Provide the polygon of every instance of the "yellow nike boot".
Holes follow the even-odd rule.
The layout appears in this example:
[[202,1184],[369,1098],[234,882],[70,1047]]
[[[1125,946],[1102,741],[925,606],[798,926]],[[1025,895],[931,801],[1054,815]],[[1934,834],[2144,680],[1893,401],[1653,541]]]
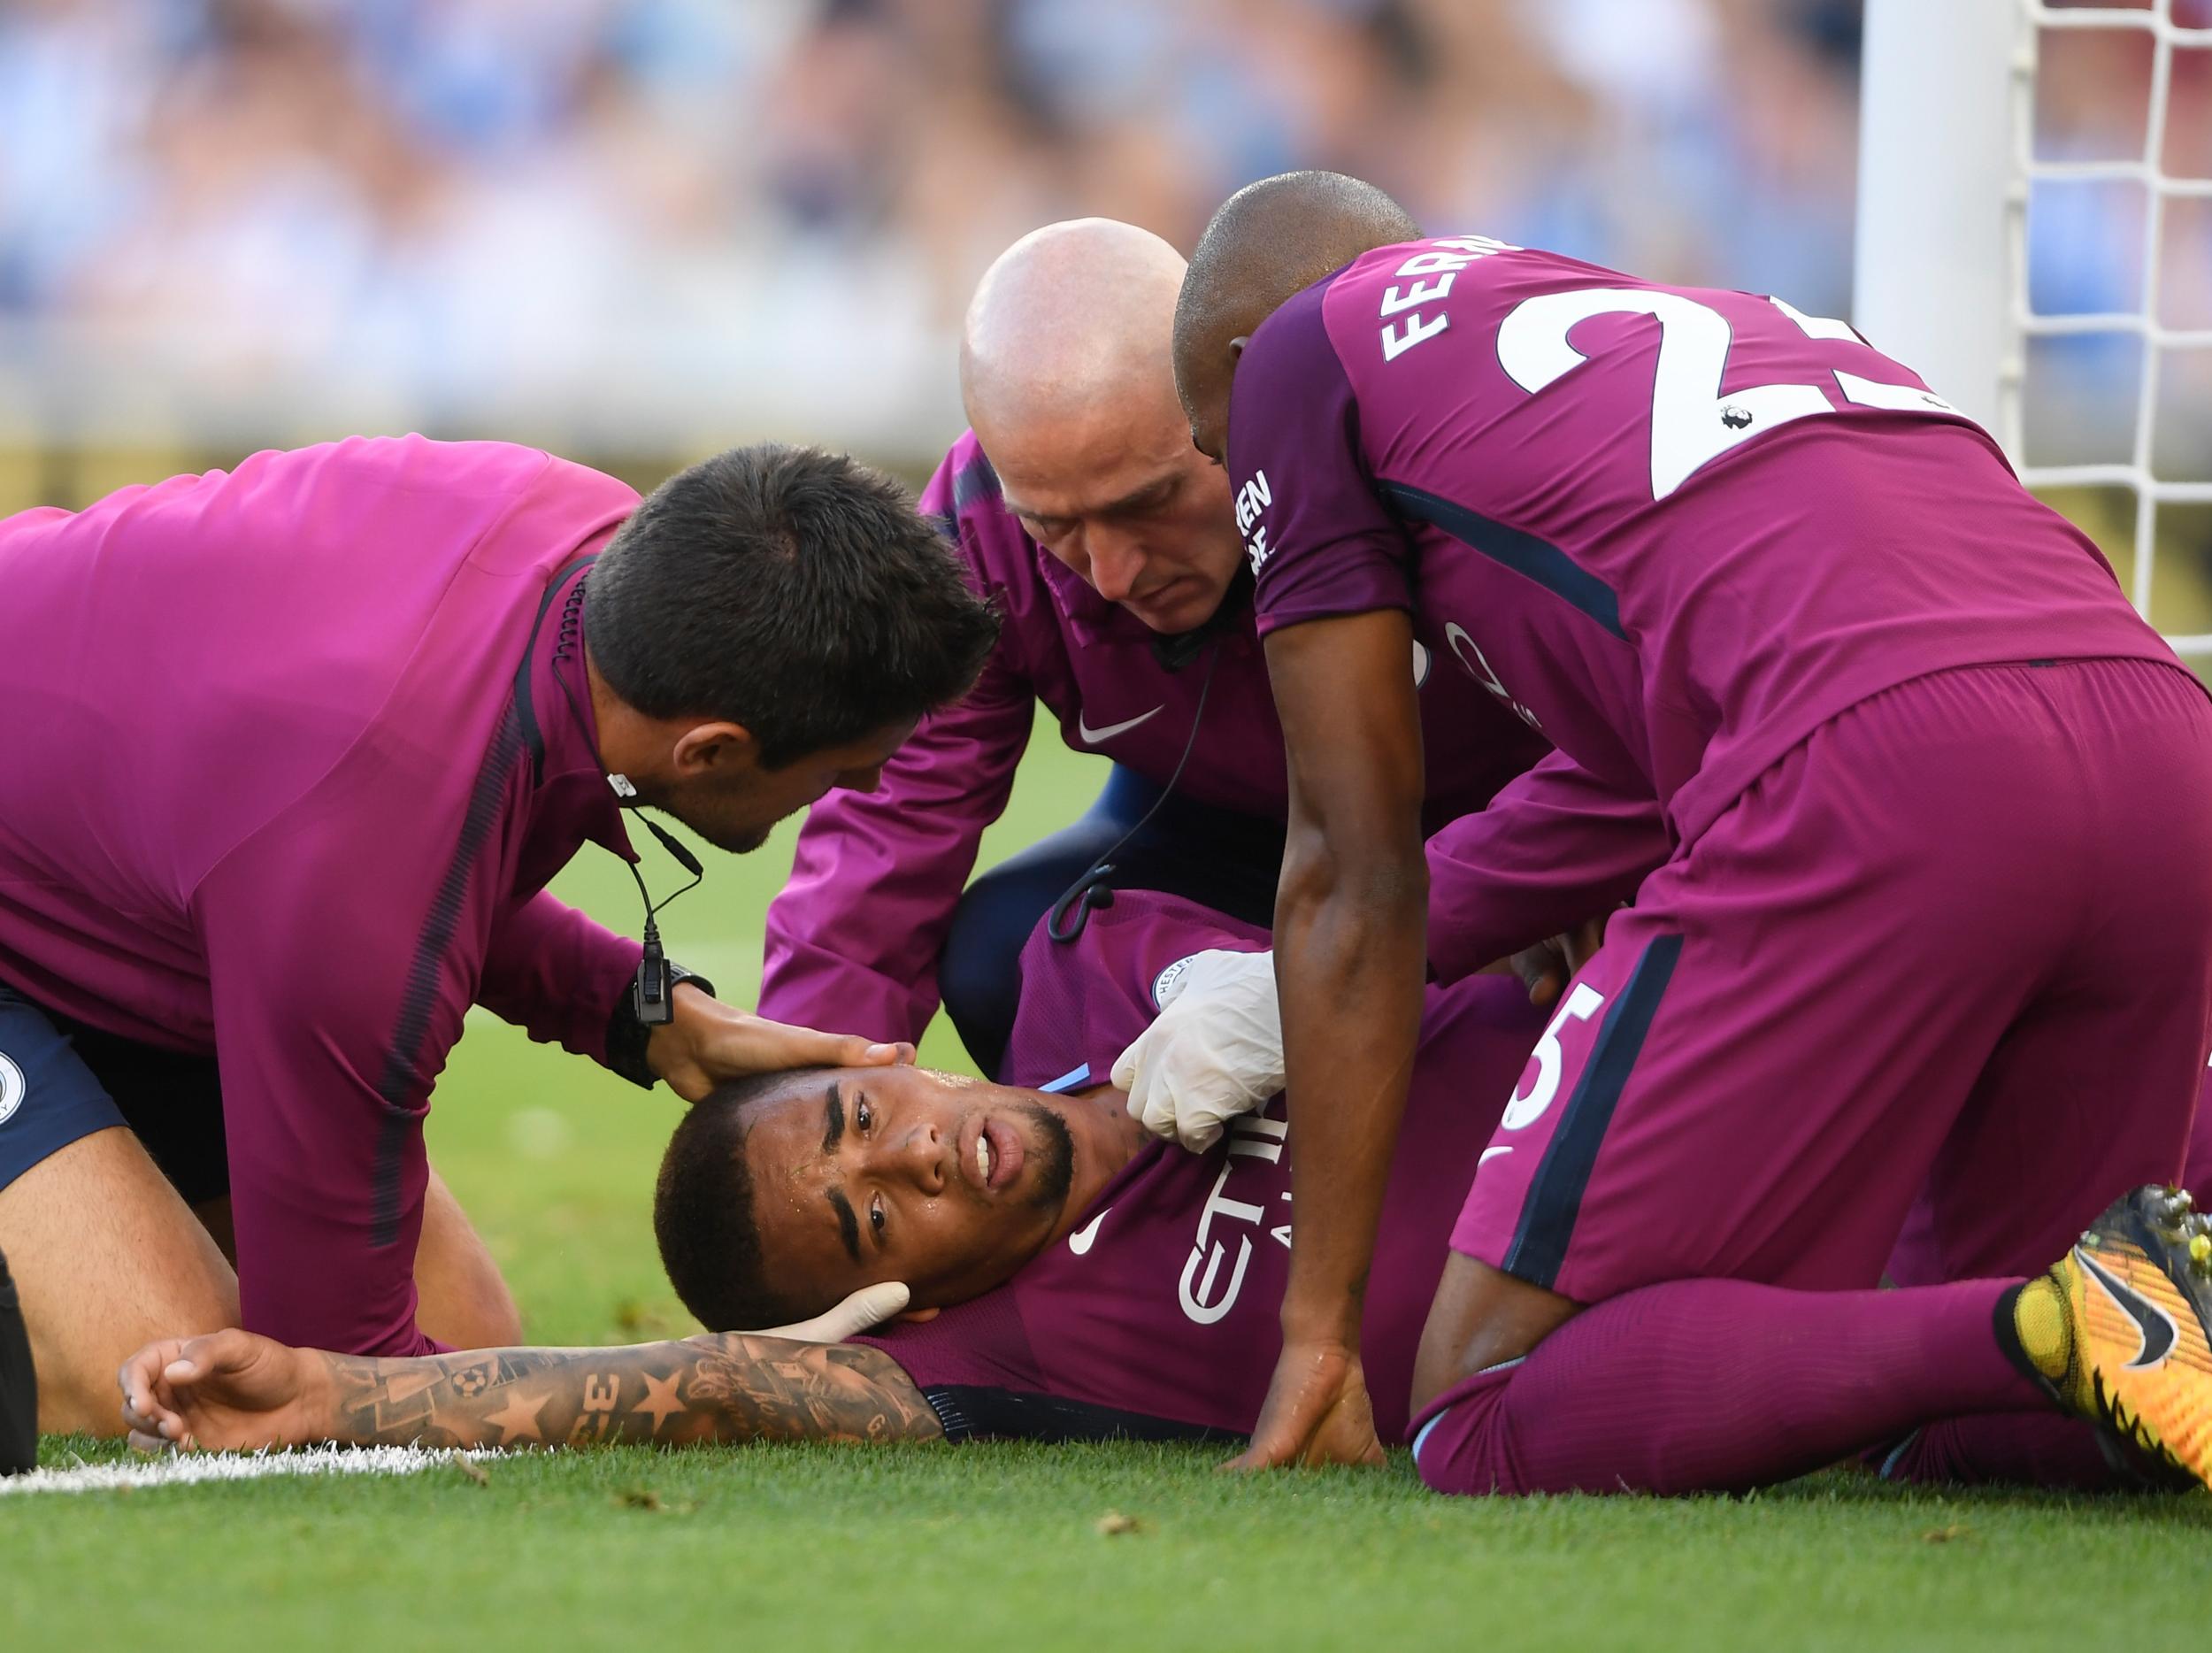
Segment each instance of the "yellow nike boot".
[[2102,1213],[2061,1262],[2014,1293],[2000,1324],[2064,1409],[2113,1433],[2133,1449],[2212,1487],[2212,1220],[2194,1210],[2187,1192],[2150,1184],[2124,1196]]

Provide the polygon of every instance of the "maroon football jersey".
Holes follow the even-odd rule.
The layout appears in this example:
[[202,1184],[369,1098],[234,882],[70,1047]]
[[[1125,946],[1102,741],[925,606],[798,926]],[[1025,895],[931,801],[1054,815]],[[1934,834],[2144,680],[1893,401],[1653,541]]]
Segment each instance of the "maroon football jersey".
[[[1001,1288],[920,1324],[898,1324],[866,1339],[890,1352],[933,1400],[950,1426],[979,1433],[1095,1434],[1149,1420],[1241,1435],[1256,1421],[1280,1346],[1278,1316],[1293,1242],[1291,1139],[1280,1096],[1202,1155],[1161,1142],[1145,1147],[1105,1188],[1072,1232]],[[1543,1019],[1512,979],[1482,975],[1428,993],[1420,1052],[1386,1202],[1366,1303],[1362,1349],[1380,1436],[1398,1440],[1406,1424],[1412,1361],[1458,1210]],[[1009,1082],[1070,1091],[1104,1082],[1115,1057],[1152,1019],[1160,981],[1186,957],[1208,948],[1263,949],[1263,934],[1173,896],[1123,892],[1070,944],[1052,943],[1041,929],[1024,951],[1023,997],[1006,1068]]]
[[2036,658],[2174,657],[2128,604],[2093,543],[2022,488],[1987,434],[1845,325],[1752,293],[1664,287],[1556,255],[1467,235],[1378,249],[1293,297],[1256,329],[1239,363],[1230,407],[1228,465],[1256,580],[1259,630],[1395,606],[1412,614],[1417,637],[1458,665],[1609,790],[1656,798],[1680,843],[1692,842],[1761,773],[1827,719],[1885,688],[1948,667]]

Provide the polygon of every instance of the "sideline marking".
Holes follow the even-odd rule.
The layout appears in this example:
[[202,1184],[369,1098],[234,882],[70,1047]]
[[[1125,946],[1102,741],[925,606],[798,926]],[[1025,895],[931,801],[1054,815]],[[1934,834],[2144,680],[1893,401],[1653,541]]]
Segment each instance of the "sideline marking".
[[42,1493],[70,1494],[318,1475],[407,1475],[465,1458],[479,1461],[509,1456],[497,1449],[460,1449],[390,1446],[345,1448],[325,1445],[310,1449],[245,1454],[205,1452],[144,1458],[131,1463],[42,1469],[14,1477],[0,1478],[0,1497]]

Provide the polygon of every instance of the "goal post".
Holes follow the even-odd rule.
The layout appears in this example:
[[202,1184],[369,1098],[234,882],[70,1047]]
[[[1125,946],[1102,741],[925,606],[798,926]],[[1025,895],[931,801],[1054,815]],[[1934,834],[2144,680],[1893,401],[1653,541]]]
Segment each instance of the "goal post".
[[[2185,27],[2175,19],[2175,0],[2060,4],[2051,0],[1867,0],[1864,19],[1855,315],[1862,331],[1995,434],[2030,488],[2122,490],[2132,500],[2127,575],[2132,601],[2149,618],[2161,543],[2160,506],[2212,506],[2212,479],[2160,477],[2155,469],[2162,378],[2173,353],[2212,351],[2212,328],[2177,328],[2164,323],[2160,288],[2169,208],[2177,200],[2212,201],[2212,178],[2170,175],[2166,169],[2168,117],[2177,50],[2212,49],[2212,27]],[[2047,158],[2037,153],[2035,80],[2045,37],[2074,31],[2126,32],[2150,42],[2141,152],[2107,159]],[[2028,219],[2038,185],[2132,185],[2142,191],[2141,244],[2116,250],[2116,261],[2140,270],[2131,309],[2039,314],[2030,301]],[[2129,457],[2085,461],[2024,451],[2028,342],[2069,337],[2122,340],[2139,354]],[[2212,659],[2212,632],[2203,622],[2212,593],[2200,588],[2194,631],[2168,639],[2185,657]]]
[[2013,346],[2008,289],[2008,202],[2014,186],[2013,81],[2023,23],[2021,0],[1867,0],[1864,22],[1853,318],[1860,331],[1885,352],[1913,368],[1941,396],[1993,433],[2000,429],[2000,388]]

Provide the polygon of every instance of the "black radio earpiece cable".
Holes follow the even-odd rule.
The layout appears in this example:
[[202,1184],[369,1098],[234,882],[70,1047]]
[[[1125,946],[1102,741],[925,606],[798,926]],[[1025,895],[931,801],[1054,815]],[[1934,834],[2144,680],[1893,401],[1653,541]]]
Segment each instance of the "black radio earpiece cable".
[[1113,858],[1151,822],[1173,793],[1194,750],[1221,650],[1221,639],[1217,630],[1207,641],[1207,662],[1186,744],[1168,782],[1145,812],[1053,903],[1047,923],[1048,938],[1055,943],[1071,943],[1082,934],[1091,911],[1110,905],[1114,893],[1110,881],[1117,870]]
[[[645,911],[641,942],[643,955],[631,987],[630,1007],[636,1022],[649,1028],[672,1021],[675,970],[666,957],[657,928],[657,912],[703,881],[703,865],[679,839],[647,817],[638,813],[636,818],[690,875],[690,880],[656,903],[635,862],[623,861],[635,883]],[[574,656],[589,570],[585,571],[565,601],[552,658],[552,673],[571,706],[580,733],[592,727],[563,666]],[[594,743],[594,759],[627,809],[637,792],[626,777],[606,770]]]

